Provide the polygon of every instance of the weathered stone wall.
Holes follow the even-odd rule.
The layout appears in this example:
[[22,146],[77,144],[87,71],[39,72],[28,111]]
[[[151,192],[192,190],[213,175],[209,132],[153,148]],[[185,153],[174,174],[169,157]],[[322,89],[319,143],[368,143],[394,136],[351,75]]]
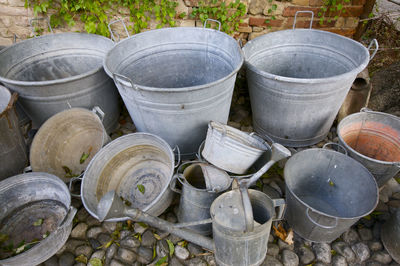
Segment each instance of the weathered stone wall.
[[[244,42],[271,31],[291,28],[293,24],[294,18],[296,11],[305,10],[312,10],[316,16],[321,9],[323,0],[305,0],[275,1],[271,2],[267,0],[241,0],[247,7],[247,14],[244,19],[234,37],[243,39]],[[33,10],[24,8],[24,0],[0,0],[0,45],[8,45],[12,43],[15,34],[21,39],[25,39],[32,36],[28,19],[33,17]],[[353,0],[344,7],[346,11],[341,13],[339,18],[330,22],[326,19],[323,25],[319,24],[318,19],[314,19],[313,28],[318,28],[351,37],[354,33],[359,21],[359,17],[363,11],[365,0]],[[189,15],[193,7],[198,6],[198,0],[176,0],[179,4],[177,8],[177,14],[184,12]],[[195,21],[187,16],[183,19],[177,19],[177,26],[202,26],[200,21]],[[300,14],[297,21],[297,27],[302,28],[307,27],[310,22],[310,14]],[[55,32],[72,31],[84,31],[82,23],[78,23],[72,28],[67,27],[55,29]],[[116,14],[115,17],[123,18],[129,16],[128,12],[121,10],[120,14]],[[274,3],[278,8],[268,15],[268,11]],[[150,23],[150,28],[155,28],[157,23]],[[276,16],[274,20],[270,19],[272,15]],[[265,22],[269,18],[269,23]]]

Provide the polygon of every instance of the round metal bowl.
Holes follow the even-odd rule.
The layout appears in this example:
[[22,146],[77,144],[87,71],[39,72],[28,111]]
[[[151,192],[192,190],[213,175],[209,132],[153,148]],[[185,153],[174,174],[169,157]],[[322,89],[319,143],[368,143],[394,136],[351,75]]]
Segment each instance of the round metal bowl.
[[[10,177],[0,182],[0,232],[4,241],[1,245],[3,249],[0,256],[0,265],[37,265],[48,259],[52,256],[64,245],[68,238],[71,231],[73,218],[76,212],[75,208],[71,206],[71,198],[67,187],[62,180],[51,174],[38,172],[33,172]],[[16,253],[15,249],[20,248],[25,245],[26,247],[31,242],[32,247],[14,256],[13,252],[5,252],[3,247],[8,247]]]
[[[103,195],[114,189],[118,195],[124,199],[125,203],[148,213],[154,216],[158,216],[167,209],[172,200],[173,193],[169,187],[172,177],[174,169],[174,155],[172,149],[164,140],[157,136],[147,133],[133,133],[121,137],[113,141],[100,150],[91,161],[88,166],[83,177],[81,188],[82,201],[86,209],[93,217],[98,218],[97,213],[97,206]],[[111,221],[119,221],[128,219],[129,217],[110,219]]]

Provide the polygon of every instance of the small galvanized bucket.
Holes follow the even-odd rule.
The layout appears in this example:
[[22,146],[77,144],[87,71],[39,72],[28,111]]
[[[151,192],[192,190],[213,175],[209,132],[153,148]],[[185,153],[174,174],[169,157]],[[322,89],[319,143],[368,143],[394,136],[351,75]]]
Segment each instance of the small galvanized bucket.
[[345,147],[351,157],[363,164],[374,176],[377,182],[379,187],[382,187],[386,182],[397,174],[400,170],[400,118],[389,114],[378,112],[374,112],[367,109],[363,108],[361,112],[347,116],[339,124],[337,128],[339,143]]
[[202,151],[202,155],[207,161],[220,168],[236,174],[243,174],[265,153],[271,150],[270,146],[261,138],[226,125],[212,121],[209,124],[204,147]]
[[80,176],[94,156],[101,148],[105,144],[110,140],[102,123],[104,114],[99,107],[94,107],[92,111],[81,108],[74,108],[63,111],[53,116],[45,122],[36,134],[33,140],[30,151],[30,159],[32,170],[36,172],[45,172],[53,174],[57,176],[68,183],[73,177]]
[[[125,203],[155,216],[159,215],[167,209],[172,201],[173,193],[169,186],[174,170],[174,155],[172,150],[166,141],[155,135],[147,133],[133,133],[118,138],[101,149],[95,156],[89,164],[84,174],[81,186],[81,193],[84,206],[93,217],[97,218],[97,206],[101,197],[111,190],[115,190],[118,195],[124,199]],[[126,220],[127,218],[121,217],[113,220]]]
[[396,262],[400,264],[400,209],[397,209],[397,210],[386,223],[382,226],[381,233],[381,239],[383,243],[383,244],[390,255]]
[[[230,177],[226,172],[204,162],[188,162],[182,164],[178,169],[171,182],[171,189],[175,192],[181,194],[178,215],[178,221],[182,223],[202,220],[210,218],[210,207],[212,203],[221,193],[229,188],[232,181]],[[201,224],[199,225],[187,227],[189,229],[203,235],[208,235],[212,233],[212,228],[211,224]],[[182,186],[182,190],[176,188],[176,180],[178,180]],[[181,175],[180,173],[183,166],[187,166]]]
[[378,188],[374,178],[364,166],[355,160],[339,152],[325,149],[308,149],[297,153],[290,158],[285,165],[284,172],[286,187],[286,195],[287,209],[285,217],[289,224],[297,234],[306,239],[315,242],[330,242],[334,240],[361,218],[374,210],[378,202]]
[[11,94],[7,88],[0,86],[0,180],[1,180],[19,173],[25,168],[28,160],[26,144],[20,129],[18,119],[15,108],[15,103],[17,99],[17,93]]
[[[0,232],[8,237],[3,246],[24,242],[26,250],[16,255],[10,257],[11,253],[3,250],[0,253],[0,265],[16,266],[23,265],[38,265],[45,261],[55,254],[66,242],[70,234],[76,209],[71,206],[71,198],[67,187],[62,180],[55,176],[47,173],[33,172],[10,177],[0,182]],[[29,242],[32,247],[29,250]]]

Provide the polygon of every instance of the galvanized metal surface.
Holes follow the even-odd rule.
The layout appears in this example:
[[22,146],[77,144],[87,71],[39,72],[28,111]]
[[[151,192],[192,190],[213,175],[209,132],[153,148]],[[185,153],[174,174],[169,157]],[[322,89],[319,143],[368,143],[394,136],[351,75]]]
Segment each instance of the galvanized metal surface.
[[[0,221],[2,234],[6,234],[13,243],[19,243],[24,240],[26,244],[35,240],[33,239],[40,239],[41,241],[28,250],[12,257],[0,260],[0,265],[37,265],[48,259],[56,253],[64,244],[67,240],[71,231],[73,218],[77,210],[71,206],[71,199],[68,189],[61,179],[49,174],[37,172],[32,172],[11,177],[0,182]],[[38,219],[43,219],[41,226],[33,226]],[[48,231],[50,233],[47,237],[43,239],[43,235]],[[2,251],[2,256],[6,255]]]
[[227,171],[237,174],[244,174],[265,152],[270,152],[270,148],[268,144],[260,138],[257,138],[247,133],[226,125],[217,122],[211,121],[208,126],[207,135],[204,146],[201,153],[206,160],[216,166]]
[[[237,189],[223,194],[214,201],[211,207],[211,211],[214,241],[210,238],[197,234],[192,231],[180,228],[173,224],[140,211],[126,206],[118,196],[112,191],[104,195],[100,201],[97,210],[98,216],[100,220],[109,219],[114,219],[117,217],[127,217],[139,222],[144,222],[151,226],[171,233],[205,248],[215,252],[216,261],[218,265],[260,265],[266,256],[268,240],[272,221],[281,219],[285,205],[282,199],[276,200],[272,200],[265,194],[259,191],[249,190],[249,193],[254,215],[255,226],[253,231],[249,232],[244,232],[230,227],[230,222],[234,222],[236,217],[242,221],[244,217],[238,215],[238,209],[242,207],[241,197],[235,197],[234,193],[239,193]],[[279,214],[274,213],[277,207]],[[220,211],[223,207],[224,212]],[[231,201],[235,199],[238,201]]]
[[51,116],[70,107],[78,107],[91,108],[97,105],[105,112],[105,127],[109,133],[117,126],[119,114],[118,101],[118,94],[112,81],[103,71],[102,62],[108,50],[112,48],[114,43],[109,39],[98,35],[79,33],[61,33],[41,36],[16,43],[0,51],[0,82],[12,90],[19,93],[21,105],[26,113],[32,118],[34,126],[37,128]]
[[[115,190],[117,194],[133,205],[131,206],[137,208],[157,217],[168,208],[174,195],[169,186],[174,170],[174,155],[171,148],[164,140],[157,136],[147,133],[133,133],[118,138],[101,149],[95,156],[89,164],[83,177],[81,188],[82,202],[86,209],[93,217],[97,218],[97,206],[101,197],[111,190]],[[115,220],[125,220],[123,217]]]
[[[110,139],[105,130],[102,123],[102,116],[95,113],[97,109],[89,110],[81,108],[72,108],[56,114],[46,121],[37,132],[32,142],[30,153],[30,162],[33,171],[40,172],[45,172],[56,175],[65,182],[69,182],[73,176],[78,176],[85,170],[89,163],[95,155]],[[83,154],[88,155],[83,158]],[[84,159],[82,163],[81,158]]]
[[367,49],[358,42],[342,36],[325,31],[306,29],[295,29],[268,33],[248,42],[243,49],[245,56],[247,71],[247,75],[253,118],[253,126],[256,132],[286,146],[291,146],[295,147],[312,145],[324,139],[328,133],[338,111],[358,73],[362,71],[367,65],[370,57]]
[[379,195],[377,185],[374,178],[365,167],[350,157],[335,151],[324,149],[309,149],[297,153],[290,158],[285,165],[284,174],[286,185],[286,197],[287,209],[285,217],[289,224],[297,234],[306,239],[315,242],[331,242],[337,238],[360,218],[368,214],[374,210],[378,202]]
[[172,146],[178,145],[184,158],[195,158],[198,146],[205,137],[208,122],[211,120],[223,123],[227,122],[236,75],[243,62],[243,55],[236,41],[225,33],[210,29],[182,27],[178,28],[168,28],[144,32],[131,37],[120,42],[108,53],[104,62],[104,68],[108,75],[113,78],[138,131],[152,133],[160,136]]
[[361,112],[350,115],[343,119],[339,124],[337,128],[339,143],[345,147],[351,157],[355,159],[365,166],[374,176],[380,188],[389,180],[397,174],[400,170],[400,118],[393,115],[379,112],[375,112],[363,109]]
[[397,209],[397,210],[382,227],[381,230],[381,239],[383,243],[384,246],[392,258],[398,263],[400,263],[400,209]]
[[17,93],[11,94],[8,89],[0,85],[0,181],[6,178],[22,172],[22,170],[26,167],[28,159],[25,141],[20,129],[15,107],[15,103],[17,99]]
[[[179,168],[177,173],[173,178],[171,182],[171,189],[177,193],[181,194],[177,218],[180,223],[194,222],[211,218],[210,217],[210,207],[212,203],[221,193],[229,188],[232,180],[226,172],[206,163],[190,162],[182,164],[181,166],[189,164],[181,174]],[[187,227],[189,229],[203,235],[208,235],[212,233],[212,228],[211,224],[202,224],[198,225]],[[177,179],[182,186],[182,189],[177,189],[175,185]],[[209,180],[216,179],[213,183],[217,185],[210,188]]]

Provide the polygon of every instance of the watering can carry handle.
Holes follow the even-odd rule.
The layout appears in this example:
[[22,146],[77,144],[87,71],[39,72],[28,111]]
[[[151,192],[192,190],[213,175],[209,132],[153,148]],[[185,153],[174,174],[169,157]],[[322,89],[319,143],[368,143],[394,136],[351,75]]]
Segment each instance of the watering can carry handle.
[[242,205],[244,213],[245,223],[246,228],[245,231],[248,232],[252,232],[254,228],[254,223],[253,212],[251,203],[250,198],[248,192],[247,186],[244,184],[240,183],[239,186],[239,190],[241,197],[242,201]]
[[[322,148],[324,149],[328,149],[329,145],[330,146],[336,147],[335,146],[339,149],[338,150],[332,149],[340,153],[344,154],[348,156],[348,152],[347,151],[343,146],[338,143],[332,142],[328,142],[324,144]],[[342,151],[339,151],[340,150]]]
[[177,172],[177,173],[181,174],[183,173],[182,171],[182,167],[189,164],[199,163],[203,163],[203,161],[199,160],[194,160],[192,161],[188,161],[184,162],[178,167]]
[[[108,29],[110,33],[111,40],[115,42],[116,42],[115,36],[111,28],[111,24],[112,25],[118,22],[121,22],[123,26],[128,38],[130,37],[130,35],[127,29],[126,24],[125,24],[123,19],[117,19],[119,20],[114,20],[109,23],[108,25]],[[120,39],[119,34],[115,34],[118,36],[118,41],[120,41]]]
[[302,11],[298,11],[295,13],[293,25],[293,29],[295,29],[297,17],[298,13],[311,13],[311,19],[309,27],[309,29],[312,29],[312,27],[314,16],[314,12],[309,10],[304,10]]
[[371,61],[374,57],[379,49],[379,45],[376,39],[373,39],[370,43],[367,49],[370,50],[372,49],[370,48],[374,45],[375,45],[375,49],[370,57],[369,61],[370,60]]
[[311,217],[309,213],[310,212],[310,208],[307,208],[306,213],[307,218],[314,224],[322,228],[327,229],[332,229],[337,227],[338,223],[338,219],[337,217],[333,218],[335,219],[335,224],[333,225],[324,225],[320,224],[317,222],[312,218]]
[[105,115],[105,114],[99,106],[95,106],[92,108],[92,112],[98,116],[100,118],[101,122],[103,122]]
[[274,209],[278,209],[278,211],[274,218],[273,217],[273,221],[278,221],[283,219],[286,209],[286,203],[284,199],[272,199]]
[[197,153],[196,156],[198,162],[203,162],[206,160],[202,159],[201,152],[203,152],[199,149],[202,147],[204,148],[205,140],[203,140],[200,145]]
[[213,19],[207,18],[204,23],[203,26],[203,28],[206,28],[207,24],[208,21],[212,21],[218,24],[219,25],[218,30],[219,32],[221,28],[221,22],[217,20]]
[[177,154],[178,158],[177,162],[174,166],[174,168],[176,168],[180,165],[181,159],[181,155],[180,150],[178,145],[175,145],[175,146],[172,150],[175,155],[175,150],[177,150]]
[[174,192],[179,193],[177,194],[182,194],[182,190],[177,188],[176,187],[176,180],[179,180],[183,185],[181,178],[182,174],[178,173],[173,176],[169,185],[171,190]]
[[50,31],[52,33],[54,33],[52,27],[51,27],[49,19],[46,17],[42,17],[38,18],[31,18],[29,21],[30,26],[32,31],[32,35],[33,33],[34,37],[37,37],[35,30],[33,26],[33,22],[35,21],[46,20],[47,23]]

